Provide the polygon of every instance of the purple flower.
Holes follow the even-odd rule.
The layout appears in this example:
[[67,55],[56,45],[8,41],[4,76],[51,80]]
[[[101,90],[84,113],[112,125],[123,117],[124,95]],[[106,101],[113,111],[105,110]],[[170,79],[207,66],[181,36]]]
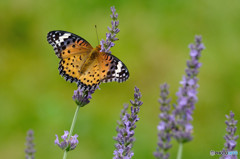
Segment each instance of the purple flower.
[[133,106],[138,107],[142,105],[144,103],[141,101],[140,100],[142,96],[140,90],[139,92],[139,88],[135,87],[134,90],[135,91],[134,96],[134,101],[132,100],[130,100],[130,102]]
[[63,140],[60,144],[59,140],[58,135],[54,135],[56,136],[55,144],[56,144],[62,149],[67,151],[74,150],[79,142],[77,139],[78,135],[76,133],[73,137],[72,135],[69,140],[67,140],[69,133],[68,131],[64,131],[64,135],[61,136],[61,137]]
[[175,118],[174,125],[173,134],[177,141],[181,143],[187,142],[192,140],[192,137],[193,127],[190,122],[191,122],[193,118],[192,117],[193,110],[195,109],[195,104],[197,101],[197,93],[198,83],[197,85],[198,80],[197,76],[199,72],[199,68],[201,67],[201,63],[198,61],[201,55],[201,51],[205,48],[203,44],[201,43],[202,39],[201,36],[196,36],[195,39],[195,44],[191,44],[189,45],[190,51],[190,59],[187,63],[187,69],[185,70],[186,74],[180,83],[182,85],[177,93],[178,98],[177,103],[178,104],[174,106],[173,114]]
[[[74,93],[73,97],[72,97],[74,101],[75,101],[78,106],[82,107],[89,103],[90,102],[89,98],[90,99],[93,97],[91,96],[95,91],[96,90],[83,91],[82,89],[78,88],[78,89],[74,91]],[[98,86],[96,89],[99,88]]]
[[119,21],[117,20],[118,16],[118,14],[114,12],[116,12],[116,10],[114,6],[110,8],[112,9],[111,10],[112,14],[110,15],[112,19],[111,23],[112,27],[108,27],[108,29],[109,33],[106,33],[106,41],[102,40],[100,41],[101,49],[100,51],[102,52],[111,53],[110,48],[114,46],[115,44],[113,42],[119,39],[117,37],[116,39],[116,34],[121,30],[117,27],[119,26]]
[[[236,141],[239,137],[239,135],[235,135],[237,129],[237,125],[236,127],[238,121],[236,120],[234,120],[234,114],[231,110],[229,117],[227,114],[226,116],[227,120],[225,122],[227,126],[228,127],[226,129],[227,133],[224,137],[224,138],[226,141],[225,145],[224,143],[224,147],[223,151],[225,152],[234,151],[234,147],[235,148],[237,143]],[[223,159],[237,159],[237,156],[235,155],[224,155],[220,158]]]
[[160,86],[161,93],[160,94],[160,96],[161,98],[159,100],[161,113],[160,113],[159,117],[161,121],[157,127],[158,131],[158,146],[155,153],[154,151],[154,154],[155,158],[160,159],[168,159],[169,157],[169,153],[167,152],[172,146],[170,143],[172,135],[171,132],[171,130],[173,126],[173,116],[171,115],[170,108],[171,110],[170,103],[170,99],[168,99],[169,91],[169,87],[166,83]]
[[26,141],[27,139],[26,146],[27,148],[25,150],[26,155],[26,159],[32,159],[36,158],[34,156],[34,154],[36,151],[34,148],[35,144],[33,142],[33,138],[34,140],[33,133],[35,133],[31,130],[30,129],[27,133]]
[[141,94],[138,88],[136,87],[135,86],[134,101],[131,101],[132,105],[131,108],[131,114],[129,114],[127,113],[128,105],[125,105],[120,115],[120,121],[118,121],[118,125],[116,129],[116,130],[118,133],[116,137],[114,137],[114,140],[118,141],[117,142],[115,145],[116,150],[114,152],[114,159],[131,159],[134,154],[132,150],[133,144],[134,140],[135,142],[134,134],[134,130],[136,127],[136,123],[139,119],[138,116],[139,110],[140,112],[140,107],[143,103],[144,102],[140,101],[141,97]]

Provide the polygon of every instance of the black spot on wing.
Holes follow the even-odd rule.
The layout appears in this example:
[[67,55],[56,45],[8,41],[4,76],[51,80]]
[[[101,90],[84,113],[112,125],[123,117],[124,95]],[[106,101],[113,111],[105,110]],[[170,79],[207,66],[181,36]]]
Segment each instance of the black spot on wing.
[[[69,72],[71,72],[69,69],[68,72],[64,71],[64,66],[61,65],[63,64],[61,64],[63,60],[62,59],[59,63],[59,68],[58,66],[59,73],[66,81],[70,81],[71,83],[73,82],[77,83],[77,86],[84,90],[88,91],[89,90],[95,90],[100,83],[98,79],[97,83],[98,81],[98,84],[88,85],[85,84],[81,81],[80,80],[69,75]],[[72,74],[75,74],[73,71]],[[86,80],[86,78],[82,79],[85,80]]]

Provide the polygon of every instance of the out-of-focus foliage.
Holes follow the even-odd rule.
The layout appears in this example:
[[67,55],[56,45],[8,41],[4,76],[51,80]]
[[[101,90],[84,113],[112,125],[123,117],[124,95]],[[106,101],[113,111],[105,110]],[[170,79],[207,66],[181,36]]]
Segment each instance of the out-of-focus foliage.
[[[69,153],[68,158],[82,158],[86,159],[99,158],[112,158],[114,149],[114,141],[116,122],[124,103],[132,99],[134,86],[138,86],[143,95],[142,99],[144,103],[139,114],[140,118],[135,132],[136,141],[134,145],[134,158],[140,159],[153,158],[152,154],[155,150],[157,141],[157,131],[156,127],[158,123],[159,105],[157,101],[160,93],[159,87],[160,83],[169,82],[172,101],[176,101],[175,93],[178,89],[186,64],[189,54],[188,44],[193,42],[195,34],[202,35],[206,48],[203,52],[200,60],[203,64],[198,77],[200,86],[198,95],[199,101],[196,105],[196,109],[193,116],[194,134],[193,141],[184,145],[183,158],[209,158],[209,150],[222,150],[224,142],[225,126],[224,122],[226,114],[232,109],[238,121],[240,112],[240,25],[240,2],[236,0],[230,2],[221,0],[205,0],[195,1],[181,0],[117,1],[99,1],[95,0],[85,1],[71,0],[67,1],[47,0],[38,1],[26,0],[0,0],[0,71],[1,75],[0,90],[0,100],[1,104],[0,119],[1,137],[0,148],[1,158],[15,159],[24,157],[26,131],[30,128],[35,131],[36,158],[62,158],[63,152],[54,144],[55,134],[62,134],[64,130],[69,130],[72,119],[76,106],[72,99],[73,91],[77,88],[75,84],[70,84],[60,77],[57,69],[59,60],[54,54],[53,48],[47,43],[46,36],[50,30],[64,30],[72,32],[81,36],[87,40],[95,47],[98,43],[94,25],[98,26],[100,40],[105,38],[105,34],[110,23],[110,6],[114,5],[119,14],[120,30],[118,37],[120,39],[112,49],[112,53],[126,64],[130,72],[130,79],[123,83],[110,83],[100,85],[101,90],[97,90],[94,94],[90,104],[80,110],[74,133],[79,135],[79,144],[75,150]],[[176,156],[178,144],[173,141],[173,148],[170,152],[172,158]]]

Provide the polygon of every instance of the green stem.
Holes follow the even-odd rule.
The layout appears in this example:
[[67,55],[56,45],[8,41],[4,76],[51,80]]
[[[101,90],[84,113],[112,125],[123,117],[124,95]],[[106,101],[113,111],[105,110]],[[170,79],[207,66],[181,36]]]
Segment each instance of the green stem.
[[[79,105],[78,105],[74,115],[70,130],[70,133],[69,133],[67,141],[69,141],[71,136],[72,136],[72,134],[76,121],[77,117],[80,107]],[[65,150],[64,153],[63,159],[66,159],[67,157],[67,152],[69,151]]]
[[65,149],[63,159],[66,159],[67,157],[67,151]]
[[179,143],[178,154],[177,155],[177,159],[181,159],[182,155],[183,145],[182,143]]

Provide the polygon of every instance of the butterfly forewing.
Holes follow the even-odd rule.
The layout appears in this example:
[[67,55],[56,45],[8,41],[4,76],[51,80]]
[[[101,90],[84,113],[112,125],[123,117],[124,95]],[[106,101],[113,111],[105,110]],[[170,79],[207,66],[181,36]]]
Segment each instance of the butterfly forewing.
[[91,45],[84,39],[79,36],[76,35],[69,32],[61,31],[52,31],[50,32],[49,32],[47,37],[48,41],[54,48],[54,50],[56,54],[61,60],[59,63],[59,71],[60,75],[64,77],[67,81],[74,82],[78,82],[79,84],[79,79],[81,75],[80,71],[83,65],[88,58],[91,51],[93,49]]
[[52,45],[56,54],[59,58],[63,58],[69,55],[72,53],[71,55],[79,53],[89,52],[93,49],[91,45],[84,39],[81,37],[69,32],[63,31],[52,31],[48,33],[47,38],[48,42]]

